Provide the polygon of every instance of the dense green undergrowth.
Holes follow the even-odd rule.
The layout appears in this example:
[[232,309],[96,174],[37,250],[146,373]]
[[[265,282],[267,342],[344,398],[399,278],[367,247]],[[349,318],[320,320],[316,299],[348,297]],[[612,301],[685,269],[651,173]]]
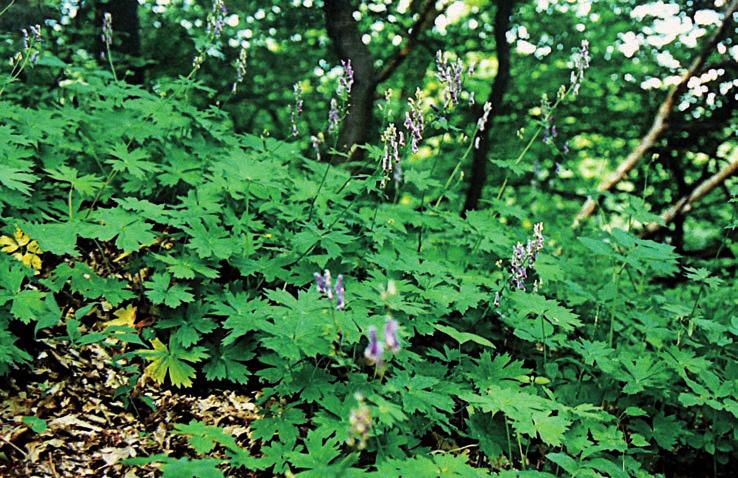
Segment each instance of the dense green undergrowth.
[[[133,460],[131,466],[150,461],[163,462],[165,476],[222,476],[223,469],[261,470],[265,475],[293,473],[303,476],[517,476],[652,476],[682,467],[685,474],[721,471],[738,459],[738,395],[736,284],[679,257],[671,246],[644,239],[628,228],[570,230],[569,221],[540,200],[529,208],[502,199],[460,218],[457,210],[459,184],[419,166],[406,165],[405,182],[381,190],[378,169],[383,150],[369,147],[363,162],[347,162],[323,147],[323,162],[308,158],[299,145],[251,134],[235,134],[226,115],[217,108],[199,109],[186,99],[197,84],[188,79],[161,86],[158,94],[114,80],[105,72],[75,69],[55,98],[30,105],[19,88],[0,98],[0,227],[4,236],[0,258],[0,373],[32,367],[33,337],[50,337],[76,345],[99,341],[118,353],[115,364],[130,373],[130,385],[117,390],[123,400],[146,403],[134,386],[142,374],[173,387],[232,387],[257,394],[262,417],[252,425],[253,446],[245,450],[221,430],[198,423],[178,425],[201,458],[159,456]],[[330,287],[331,297],[317,290],[314,274],[328,270],[344,281],[345,308],[336,308],[340,291]],[[636,205],[622,214],[628,224],[654,220]],[[399,326],[397,336],[383,333],[394,320]],[[378,344],[369,343],[372,326],[378,331]]]

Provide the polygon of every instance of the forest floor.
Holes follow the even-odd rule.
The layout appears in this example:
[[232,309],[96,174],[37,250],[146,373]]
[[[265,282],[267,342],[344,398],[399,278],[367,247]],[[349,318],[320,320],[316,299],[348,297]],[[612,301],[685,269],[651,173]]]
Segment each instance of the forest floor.
[[147,478],[161,475],[155,466],[134,468],[121,463],[127,458],[163,453],[176,457],[189,455],[191,451],[185,437],[170,433],[176,423],[188,423],[192,420],[223,427],[241,443],[248,442],[249,425],[258,415],[252,398],[229,391],[213,394],[192,395],[164,389],[151,381],[142,379],[136,384],[136,393],[148,396],[155,406],[155,411],[138,401],[137,407],[125,407],[124,402],[114,396],[115,389],[128,379],[123,373],[111,366],[111,358],[105,349],[97,344],[71,349],[64,342],[43,340],[44,349],[37,356],[33,367],[25,370],[0,386],[0,478],[65,477],[106,477]]

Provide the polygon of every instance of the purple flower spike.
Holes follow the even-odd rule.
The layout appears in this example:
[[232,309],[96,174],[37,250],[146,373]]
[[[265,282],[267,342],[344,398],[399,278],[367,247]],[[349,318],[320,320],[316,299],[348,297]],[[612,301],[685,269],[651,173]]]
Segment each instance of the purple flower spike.
[[354,84],[354,71],[351,64],[351,60],[350,59],[346,60],[341,60],[341,64],[343,69],[343,73],[339,79],[339,95],[342,91],[346,91],[347,95],[351,93],[353,82]]
[[376,327],[370,325],[369,330],[369,343],[364,353],[365,357],[374,365],[381,365],[383,358],[383,344],[380,342],[378,340]]
[[331,275],[329,270],[327,268],[324,272],[324,277],[323,277],[326,295],[330,301],[333,299],[333,295]]
[[316,282],[317,291],[321,294],[325,293],[326,291],[326,286],[325,281],[323,277],[320,273],[316,272],[314,274],[315,284]]
[[400,348],[398,336],[397,334],[399,325],[397,321],[393,319],[390,319],[386,321],[384,332],[385,336],[385,342],[388,349],[395,353],[399,351]]
[[345,306],[345,290],[343,284],[343,275],[339,274],[336,280],[335,290],[336,296],[336,310],[342,310]]

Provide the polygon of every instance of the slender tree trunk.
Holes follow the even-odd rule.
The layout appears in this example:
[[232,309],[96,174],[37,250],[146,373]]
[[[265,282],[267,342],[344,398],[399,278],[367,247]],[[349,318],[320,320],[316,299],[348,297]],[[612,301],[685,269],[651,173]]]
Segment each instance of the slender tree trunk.
[[418,11],[419,17],[411,29],[402,48],[388,58],[383,69],[379,72],[375,71],[373,65],[374,61],[368,49],[361,40],[362,35],[353,17],[354,7],[352,0],[325,0],[324,9],[327,32],[333,43],[337,54],[343,60],[351,60],[355,80],[350,97],[349,113],[343,125],[339,138],[339,149],[347,150],[356,144],[362,144],[368,141],[373,130],[373,109],[377,87],[392,76],[418,45],[422,32],[432,25],[434,20],[441,12],[435,0],[428,0]]
[[[463,211],[478,209],[487,177],[487,161],[492,139],[490,133],[495,117],[501,112],[504,102],[504,96],[510,80],[511,54],[511,47],[507,41],[506,34],[510,25],[510,18],[516,0],[500,0],[498,4],[494,22],[494,30],[498,68],[488,100],[492,104],[492,109],[484,126],[484,131],[479,134],[479,147],[475,149],[467,193]],[[477,109],[477,113],[480,117],[482,113],[482,104]]]

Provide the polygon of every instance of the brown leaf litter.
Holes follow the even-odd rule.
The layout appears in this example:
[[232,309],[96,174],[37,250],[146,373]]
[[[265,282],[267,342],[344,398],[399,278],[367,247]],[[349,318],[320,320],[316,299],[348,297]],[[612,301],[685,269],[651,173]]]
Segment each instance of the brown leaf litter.
[[[169,390],[143,378],[136,385],[136,393],[152,398],[156,412],[136,401],[137,406],[126,408],[122,400],[114,397],[115,388],[127,382],[127,375],[111,365],[111,356],[105,348],[96,344],[71,349],[66,342],[43,340],[46,347],[24,373],[32,375],[0,383],[0,478],[23,478],[47,477],[146,478],[162,475],[156,465],[135,468],[121,464],[124,459],[163,453],[173,456],[194,456],[183,437],[172,434],[174,424],[198,420],[210,425],[221,426],[244,446],[248,443],[249,425],[257,416],[256,406],[249,397],[229,391],[203,396]],[[228,476],[254,476],[241,470],[225,470]],[[36,423],[25,417],[36,417],[45,421]]]

